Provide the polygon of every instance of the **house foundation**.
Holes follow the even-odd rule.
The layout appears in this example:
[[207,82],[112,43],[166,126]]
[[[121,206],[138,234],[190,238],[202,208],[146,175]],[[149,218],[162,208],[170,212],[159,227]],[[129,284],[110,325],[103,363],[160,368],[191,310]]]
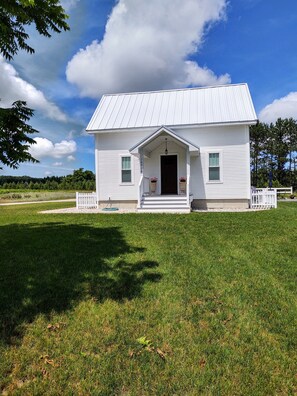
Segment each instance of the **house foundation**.
[[247,199],[222,199],[214,200],[198,199],[194,199],[192,203],[192,208],[195,209],[201,210],[216,209],[248,209],[249,207],[249,200]]

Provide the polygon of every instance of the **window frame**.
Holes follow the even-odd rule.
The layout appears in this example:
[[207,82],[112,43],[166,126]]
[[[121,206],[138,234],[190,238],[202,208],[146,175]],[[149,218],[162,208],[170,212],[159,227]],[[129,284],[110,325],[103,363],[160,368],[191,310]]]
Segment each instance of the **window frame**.
[[[216,149],[218,150],[211,150],[207,151],[206,160],[207,181],[208,184],[216,184],[223,183],[223,172],[222,159],[223,153],[221,149]],[[215,180],[210,180],[209,175],[209,171],[211,167],[210,164],[210,154],[218,154],[219,156],[219,179]]]
[[[120,154],[120,167],[119,165],[120,171],[120,183],[118,184],[126,186],[129,185],[133,185],[134,183],[133,166],[133,159],[132,155],[126,154]],[[130,158],[130,169],[129,169],[131,173],[131,181],[127,182],[123,181],[122,174],[123,169],[122,166],[122,158]],[[126,170],[128,170],[127,168]]]

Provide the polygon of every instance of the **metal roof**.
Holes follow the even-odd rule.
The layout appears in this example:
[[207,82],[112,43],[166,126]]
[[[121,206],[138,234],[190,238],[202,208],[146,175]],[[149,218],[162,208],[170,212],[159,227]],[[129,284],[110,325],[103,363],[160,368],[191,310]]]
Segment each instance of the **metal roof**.
[[148,92],[103,95],[87,127],[87,131],[92,132],[108,130],[117,130],[134,128],[155,127],[159,127],[165,125],[169,127],[180,126],[202,125],[238,123],[248,124],[257,122],[257,117],[253,105],[247,83],[208,87],[180,89]]

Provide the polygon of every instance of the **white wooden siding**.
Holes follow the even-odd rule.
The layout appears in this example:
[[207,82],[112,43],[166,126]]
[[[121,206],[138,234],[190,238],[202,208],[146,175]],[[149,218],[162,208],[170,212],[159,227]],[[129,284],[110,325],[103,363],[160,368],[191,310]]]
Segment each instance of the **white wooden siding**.
[[[234,126],[232,127],[220,127],[198,128],[194,130],[185,129],[178,132],[180,135],[196,144],[200,147],[200,155],[196,158],[191,157],[191,191],[195,199],[250,199],[250,191],[249,138],[246,126]],[[207,158],[209,152],[220,152],[222,156],[222,164],[223,182],[208,182],[208,163]]]
[[140,173],[138,159],[133,157],[131,159],[132,183],[122,183],[121,178],[121,157],[130,155],[129,150],[99,150],[98,155],[98,164],[97,173],[99,181],[99,201],[114,200],[136,200]]
[[[191,172],[190,191],[195,199],[250,199],[249,141],[248,126],[242,126],[223,127],[213,127],[187,128],[175,130],[177,134],[200,147],[200,156],[191,158]],[[99,200],[122,200],[138,200],[138,185],[140,177],[140,170],[139,159],[133,156],[132,167],[134,184],[122,185],[120,179],[121,175],[119,159],[121,155],[131,155],[128,150],[150,134],[144,129],[123,133],[96,134],[96,172],[97,192]],[[217,152],[221,152],[223,179],[223,183],[208,183],[208,169],[206,157],[209,152]],[[160,181],[160,155],[164,153],[165,148],[164,143],[151,153],[151,157],[144,160],[144,175],[149,177],[156,176]],[[178,176],[186,176],[186,150],[179,145],[168,141],[169,154],[178,154]]]
[[[141,133],[123,134],[113,133],[115,134],[108,134],[96,135],[96,159],[97,157],[96,174],[97,195],[99,201],[114,200],[137,200],[138,186],[140,175],[139,159],[131,155],[128,149],[140,139]],[[121,182],[121,156],[131,156],[132,183],[128,183],[126,184]],[[142,132],[144,137],[146,136],[145,132]]]

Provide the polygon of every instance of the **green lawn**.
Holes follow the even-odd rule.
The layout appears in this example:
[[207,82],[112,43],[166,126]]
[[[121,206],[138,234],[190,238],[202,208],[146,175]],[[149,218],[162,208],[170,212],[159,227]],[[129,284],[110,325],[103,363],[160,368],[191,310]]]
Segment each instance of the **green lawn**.
[[98,215],[38,214],[38,210],[62,207],[66,204],[52,204],[0,207],[0,381],[2,394],[25,395],[218,395],[293,395],[297,393],[296,333],[297,325],[297,203],[281,203],[277,210],[246,213],[194,213],[187,215],[102,214]]

